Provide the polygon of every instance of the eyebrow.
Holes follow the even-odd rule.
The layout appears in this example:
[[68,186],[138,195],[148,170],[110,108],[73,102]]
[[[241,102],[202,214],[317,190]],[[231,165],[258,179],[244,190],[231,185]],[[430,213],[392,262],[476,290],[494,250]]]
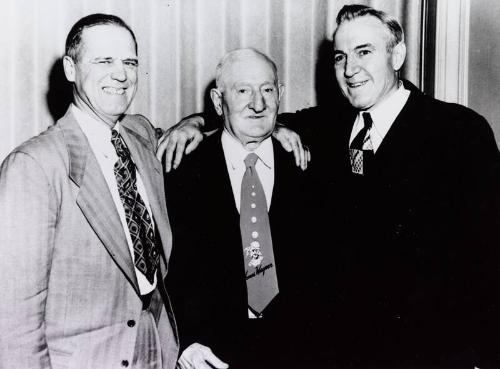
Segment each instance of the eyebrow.
[[[112,61],[116,58],[110,57],[106,57],[98,56],[94,58],[90,61]],[[121,61],[123,62],[134,62],[138,64],[139,62],[138,58],[126,58]]]
[[[374,45],[370,43],[364,43],[366,44],[362,44],[355,47],[354,50],[358,50],[366,48],[374,48]],[[340,50],[334,50],[334,54],[347,54],[344,51]]]
[[357,50],[365,48],[372,47],[372,48],[374,47],[373,44],[369,43],[367,43],[365,44],[359,45],[354,48],[356,50]]
[[[242,81],[236,81],[230,86],[234,88],[248,86],[253,87],[253,83],[252,82]],[[274,81],[267,81],[267,80],[259,84],[259,86],[270,85],[274,85],[277,83]]]

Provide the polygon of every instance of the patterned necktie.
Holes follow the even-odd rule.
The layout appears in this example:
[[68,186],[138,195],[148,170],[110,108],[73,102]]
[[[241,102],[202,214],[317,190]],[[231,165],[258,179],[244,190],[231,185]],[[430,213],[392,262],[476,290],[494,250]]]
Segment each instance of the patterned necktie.
[[134,253],[134,262],[135,266],[147,279],[152,285],[154,282],[154,276],[159,260],[159,256],[155,244],[155,233],[151,217],[137,189],[136,178],[136,169],[134,164],[131,159],[130,153],[122,137],[116,130],[112,130],[112,136],[111,141],[118,155],[118,159],[114,166],[114,172],[117,182],[119,194],[122,201],[125,213],[126,219],[133,245]]
[[352,142],[349,148],[352,172],[361,175],[366,175],[369,171],[374,155],[373,149],[370,137],[370,132],[373,122],[370,113],[364,111],[362,114],[364,126],[356,136]]
[[246,170],[243,177],[241,187],[240,220],[240,225],[243,248],[249,308],[258,316],[279,292],[270,228],[265,195],[255,167],[258,156],[254,153],[250,153],[245,159]]

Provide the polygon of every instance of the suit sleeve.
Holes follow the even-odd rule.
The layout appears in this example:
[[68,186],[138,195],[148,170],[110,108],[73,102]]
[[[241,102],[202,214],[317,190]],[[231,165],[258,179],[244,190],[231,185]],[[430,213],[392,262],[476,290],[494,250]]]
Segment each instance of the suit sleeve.
[[477,117],[472,121],[477,122],[474,130],[468,131],[466,149],[460,161],[463,173],[463,188],[469,195],[465,204],[464,211],[468,223],[473,225],[470,240],[469,256],[466,260],[467,265],[472,265],[472,272],[468,274],[466,282],[470,284],[470,303],[474,325],[474,329],[471,334],[475,339],[480,358],[479,367],[499,367],[500,357],[498,331],[500,327],[500,300],[498,292],[500,285],[500,276],[498,242],[498,230],[500,226],[500,156],[492,130],[483,117]]
[[7,158],[0,169],[0,223],[2,227],[0,234],[0,279],[2,294],[0,301],[0,362],[6,368],[51,368],[46,338],[44,318],[51,258],[53,252],[57,213],[57,209],[54,192],[43,170],[30,155],[17,152]]
[[332,112],[326,112],[322,109],[318,107],[311,107],[292,113],[280,113],[277,119],[279,123],[294,131],[300,135],[303,142],[307,143],[316,142],[330,131],[328,125],[333,124],[332,120],[336,118],[332,116]]
[[193,243],[189,241],[196,237],[200,231],[197,227],[197,214],[190,213],[192,197],[197,195],[192,192],[192,178],[186,175],[186,164],[177,170],[165,175],[165,189],[167,208],[170,218],[173,240],[173,248],[170,260],[169,271],[166,279],[173,306],[174,313],[178,324],[180,344],[180,355],[190,345],[197,341],[196,325],[191,318],[192,312],[189,301],[197,296],[192,287],[194,278],[193,267],[193,262],[196,258],[192,259]]

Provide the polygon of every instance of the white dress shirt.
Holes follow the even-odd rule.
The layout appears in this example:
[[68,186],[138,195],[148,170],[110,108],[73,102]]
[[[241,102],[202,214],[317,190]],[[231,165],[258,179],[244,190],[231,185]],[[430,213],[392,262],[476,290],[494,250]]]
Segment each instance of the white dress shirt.
[[[244,160],[249,153],[237,139],[232,136],[224,129],[221,139],[223,150],[230,179],[236,207],[239,213],[241,198],[241,184],[246,168]],[[263,187],[265,195],[268,211],[271,203],[274,181],[274,159],[272,139],[269,137],[263,141],[253,152],[259,157],[255,165],[256,170]]]
[[[383,101],[379,104],[368,110],[371,116],[373,123],[372,127],[369,132],[374,153],[377,151],[387,133],[406,103],[410,95],[410,91],[405,89],[402,82],[396,91],[395,91]],[[354,139],[364,126],[364,122],[362,116],[363,111],[360,111],[358,114],[354,123],[350,138],[350,145]]]
[[[97,120],[81,110],[73,104],[71,106],[72,112],[75,118],[86,137],[93,152],[98,162],[111,194],[123,227],[127,241],[129,250],[134,262],[134,252],[133,245],[126,219],[122,201],[119,194],[118,187],[114,171],[114,165],[118,159],[115,149],[111,141],[111,131],[108,125],[103,122]],[[144,295],[154,290],[157,282],[156,273],[152,285],[141,272],[135,267],[136,276],[138,281],[140,292]],[[146,206],[152,220],[151,210],[143,182],[139,173],[136,168],[137,189]],[[121,124],[117,123],[114,128],[119,132]]]

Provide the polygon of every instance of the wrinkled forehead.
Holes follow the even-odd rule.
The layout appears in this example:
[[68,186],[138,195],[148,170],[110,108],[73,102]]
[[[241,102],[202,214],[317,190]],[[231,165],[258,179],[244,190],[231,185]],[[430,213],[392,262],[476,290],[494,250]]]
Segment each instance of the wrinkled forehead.
[[257,55],[253,56],[247,56],[240,58],[233,59],[226,64],[222,70],[222,80],[226,87],[230,87],[237,84],[242,84],[246,83],[259,85],[267,83],[277,84],[277,77],[271,64],[263,58]]
[[380,44],[387,45],[391,38],[391,33],[387,26],[383,24],[381,20],[371,15],[364,15],[351,20],[347,20],[341,23],[337,28],[334,34],[333,41],[334,50],[347,51],[361,45],[368,44],[372,44],[376,45]]
[[97,56],[123,58],[137,57],[137,50],[135,41],[131,33],[125,28],[117,25],[109,24],[101,24],[87,27],[82,30],[80,48],[80,55],[84,54],[90,54],[90,56]]

